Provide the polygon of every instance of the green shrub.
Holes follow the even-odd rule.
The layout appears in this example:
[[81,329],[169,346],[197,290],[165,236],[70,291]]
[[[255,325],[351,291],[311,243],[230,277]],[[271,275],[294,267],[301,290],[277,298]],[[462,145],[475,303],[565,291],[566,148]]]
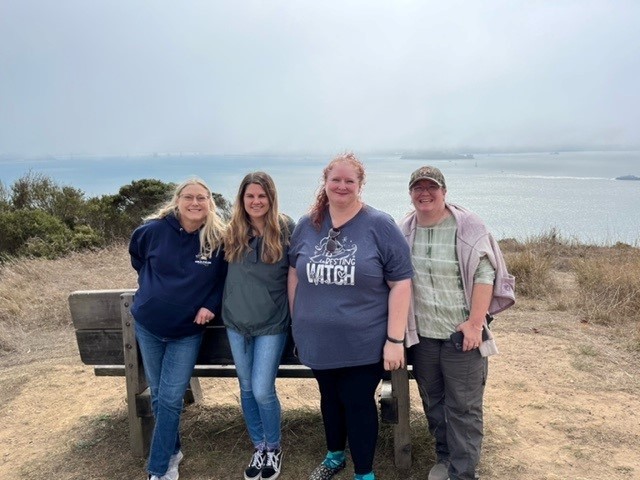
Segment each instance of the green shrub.
[[[11,211],[0,212],[0,230],[2,234],[0,238],[0,252],[5,255],[18,255],[27,253],[49,257],[50,255],[40,255],[36,252],[49,251],[53,248],[59,248],[61,254],[69,250],[68,243],[71,237],[71,230],[59,219],[41,210],[15,210]],[[55,247],[45,247],[43,245],[55,245]]]
[[50,259],[54,259],[68,253],[72,250],[72,246],[70,242],[70,233],[63,234],[55,233],[42,236],[34,237],[28,239],[18,252],[21,255],[25,255],[33,257],[40,257]]
[[[0,258],[24,254],[50,258],[75,250],[97,247],[128,239],[134,229],[142,223],[144,217],[148,216],[170,199],[176,185],[153,179],[135,180],[119,189],[117,194],[85,199],[84,191],[68,186],[60,187],[54,180],[43,174],[30,171],[13,183],[9,190],[0,181],[0,230],[2,234],[0,241]],[[212,193],[221,217],[228,219],[231,207],[221,194]]]
[[30,171],[18,179],[11,185],[11,204],[14,209],[19,210],[29,209],[32,210],[42,210],[51,213],[54,198],[60,187],[49,177],[41,173]]
[[4,183],[0,180],[0,211],[6,211],[10,209],[10,194],[9,190],[5,187]]
[[68,186],[61,187],[49,177],[43,174],[30,171],[13,183],[10,191],[3,191],[3,187],[0,183],[0,206],[0,210],[40,210],[60,219],[70,228],[74,227],[80,218],[85,216],[85,206],[84,191]]
[[88,213],[85,222],[109,241],[128,239],[134,229],[142,223],[144,217],[149,215],[170,199],[175,188],[175,184],[153,179],[136,180],[120,188],[118,194],[112,195],[104,195],[98,198],[93,198],[88,201],[86,207]]
[[105,245],[105,239],[88,225],[81,225],[72,231],[71,244],[73,250],[79,250],[91,248],[101,247]]

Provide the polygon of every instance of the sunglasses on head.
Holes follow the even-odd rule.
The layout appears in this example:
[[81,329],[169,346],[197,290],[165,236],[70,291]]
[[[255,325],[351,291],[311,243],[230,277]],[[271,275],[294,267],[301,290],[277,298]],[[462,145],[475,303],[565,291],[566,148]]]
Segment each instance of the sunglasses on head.
[[336,229],[332,228],[331,227],[328,233],[329,237],[326,244],[326,248],[327,252],[332,253],[338,248],[338,244],[336,240],[336,238],[340,235],[341,231]]

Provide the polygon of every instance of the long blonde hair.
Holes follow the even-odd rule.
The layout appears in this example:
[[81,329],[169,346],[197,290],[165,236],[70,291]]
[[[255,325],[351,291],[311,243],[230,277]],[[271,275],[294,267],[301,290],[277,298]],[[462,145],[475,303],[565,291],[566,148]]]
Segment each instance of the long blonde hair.
[[244,197],[247,187],[252,184],[259,185],[265,191],[270,206],[265,216],[265,228],[263,234],[263,241],[261,259],[264,263],[273,264],[281,260],[284,254],[284,247],[288,244],[290,235],[287,217],[279,213],[277,190],[274,181],[267,173],[258,171],[247,174],[241,182],[233,207],[230,221],[224,234],[225,258],[228,262],[240,261],[250,249],[249,242],[252,235],[252,227],[250,218],[244,207]]
[[200,257],[211,258],[214,251],[222,245],[225,226],[218,214],[211,190],[204,181],[198,178],[191,178],[186,180],[177,186],[170,201],[161,207],[155,212],[143,219],[146,221],[160,219],[172,214],[179,220],[180,218],[178,206],[179,197],[183,189],[191,185],[198,185],[202,187],[207,191],[209,207],[207,216],[199,232],[200,244]]
[[333,158],[323,170],[323,175],[321,184],[316,193],[316,198],[314,203],[310,208],[309,214],[312,224],[319,230],[325,216],[326,208],[329,203],[325,188],[328,176],[330,172],[337,163],[344,162],[351,166],[355,169],[359,182],[360,189],[365,183],[366,179],[365,168],[362,162],[357,158],[353,152],[346,152]]

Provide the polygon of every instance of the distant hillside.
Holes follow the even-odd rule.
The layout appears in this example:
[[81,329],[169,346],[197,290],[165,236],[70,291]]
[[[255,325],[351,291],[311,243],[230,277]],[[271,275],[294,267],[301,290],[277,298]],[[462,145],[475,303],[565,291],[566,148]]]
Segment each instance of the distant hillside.
[[473,154],[459,153],[446,152],[438,151],[419,151],[415,152],[405,153],[401,155],[401,159],[405,159],[432,160],[442,160],[465,159],[472,159],[474,158]]

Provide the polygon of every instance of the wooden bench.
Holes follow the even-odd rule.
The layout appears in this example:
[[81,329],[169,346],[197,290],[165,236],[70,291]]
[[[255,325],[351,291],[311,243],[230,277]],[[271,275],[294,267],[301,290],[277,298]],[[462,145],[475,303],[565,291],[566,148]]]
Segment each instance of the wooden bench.
[[[68,300],[81,360],[85,364],[93,366],[96,376],[125,376],[126,386],[131,450],[134,455],[145,456],[148,452],[154,424],[149,390],[146,381],[134,331],[135,322],[130,310],[135,290],[99,290],[95,291],[76,291],[70,294]],[[400,469],[409,469],[411,465],[411,447],[409,421],[409,391],[407,370],[394,371],[383,382],[379,399],[382,422],[393,424],[395,466]],[[197,363],[185,399],[187,403],[201,402],[202,394],[198,377],[235,377],[236,373],[224,325],[219,321],[207,326]],[[289,336],[277,375],[286,378],[313,378],[311,370],[300,363],[293,353],[293,342]]]

